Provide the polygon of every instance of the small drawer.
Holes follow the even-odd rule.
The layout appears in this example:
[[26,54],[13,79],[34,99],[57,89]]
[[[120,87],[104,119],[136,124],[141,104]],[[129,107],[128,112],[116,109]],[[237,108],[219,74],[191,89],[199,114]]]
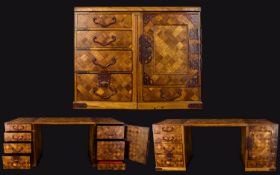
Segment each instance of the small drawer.
[[77,13],[76,19],[77,19],[76,23],[78,31],[80,29],[102,28],[131,28],[132,24],[132,18],[131,14],[125,13],[113,13],[115,14],[109,13],[97,13],[93,12],[84,14],[86,13],[80,14],[82,13]]
[[17,123],[11,123],[7,122],[6,124],[5,122],[5,131],[31,131],[32,129],[32,128],[31,124],[27,124],[19,123],[21,124]]
[[131,31],[77,31],[76,34],[76,47],[79,48],[131,48],[132,46],[132,35]]
[[2,156],[3,165],[3,169],[30,169],[31,167],[30,160],[30,156]]
[[32,134],[28,132],[24,133],[23,131],[23,133],[9,132],[5,132],[4,135],[4,141],[7,142],[25,142],[29,141],[28,142],[32,141]]
[[102,125],[104,126],[97,126],[97,139],[124,139],[124,130],[125,130],[124,126],[108,126]]
[[184,160],[183,155],[175,155],[171,156],[165,155],[155,155],[156,162],[156,166],[159,167],[182,167],[186,166],[184,164]]
[[164,133],[162,134],[169,133],[180,133],[180,135],[183,129],[183,127],[182,126],[170,125],[153,125],[153,133],[155,134],[159,134]]
[[181,144],[167,144],[169,143],[157,144],[155,142],[154,146],[155,144],[155,154],[183,154],[183,145]]
[[15,153],[19,154],[18,153],[22,154],[26,153],[30,153],[32,152],[31,149],[31,143],[4,143],[3,145],[4,149],[4,153],[7,154],[13,154]]
[[152,135],[154,136],[154,142],[157,143],[182,143],[182,135],[179,133],[175,133],[173,134],[156,134]]
[[124,160],[125,144],[125,142],[123,141],[97,141],[97,160]]
[[127,72],[131,72],[132,70],[132,51],[91,51],[77,50],[76,53],[75,67],[76,71],[96,72],[100,72],[106,69],[106,71],[122,72],[126,71]]
[[99,161],[97,164],[97,170],[125,170],[126,168],[126,166],[124,162],[120,161]]

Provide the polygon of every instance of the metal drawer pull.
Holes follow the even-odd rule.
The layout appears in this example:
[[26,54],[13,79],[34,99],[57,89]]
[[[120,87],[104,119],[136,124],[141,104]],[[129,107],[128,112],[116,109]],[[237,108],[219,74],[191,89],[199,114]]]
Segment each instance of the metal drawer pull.
[[19,141],[24,139],[24,136],[22,135],[14,135],[16,134],[12,135],[12,139],[15,140]]
[[165,141],[175,141],[177,139],[173,136],[169,137],[165,136],[164,135],[162,139]]
[[170,132],[174,131],[174,127],[172,126],[165,126],[167,127],[162,127],[162,131],[166,132]]
[[116,58],[114,57],[112,57],[109,63],[105,65],[100,65],[102,64],[98,63],[96,57],[93,57],[92,59],[92,63],[97,66],[101,67],[102,69],[106,69],[111,66],[115,64],[116,62]]
[[96,25],[100,25],[102,27],[107,27],[111,25],[116,23],[117,20],[115,16],[113,16],[110,23],[107,24],[103,23],[97,21],[97,17],[93,17],[93,21]]
[[102,46],[107,46],[116,41],[117,37],[116,39],[116,36],[112,35],[111,38],[112,39],[104,43],[99,41],[97,41],[97,36],[94,36],[93,38],[93,42],[98,44]]

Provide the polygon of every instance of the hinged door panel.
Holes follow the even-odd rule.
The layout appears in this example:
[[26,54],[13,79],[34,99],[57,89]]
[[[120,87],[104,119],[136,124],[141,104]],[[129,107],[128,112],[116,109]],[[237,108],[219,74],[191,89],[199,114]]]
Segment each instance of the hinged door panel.
[[142,99],[144,102],[161,101],[200,101],[201,74],[200,76],[201,65],[200,17],[200,12],[179,12],[167,13],[163,12],[157,13],[147,12],[143,14],[143,33],[139,39],[140,49],[140,58],[139,62],[143,65],[143,78]]
[[141,127],[137,126],[129,125],[127,127],[127,132],[128,150],[128,158],[133,161],[144,164],[146,164],[147,158],[148,146],[149,132],[149,128],[147,127]]

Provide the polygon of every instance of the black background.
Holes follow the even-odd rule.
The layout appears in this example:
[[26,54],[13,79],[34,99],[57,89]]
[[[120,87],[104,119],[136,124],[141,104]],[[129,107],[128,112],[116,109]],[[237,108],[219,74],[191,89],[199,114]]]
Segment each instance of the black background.
[[[167,118],[265,118],[280,123],[280,116],[278,99],[280,95],[279,79],[280,71],[278,62],[279,58],[279,34],[278,19],[279,13],[275,1],[265,0],[258,1],[250,0],[190,0],[147,0],[143,1],[135,0],[69,0],[64,2],[59,0],[31,1],[1,1],[1,34],[0,91],[1,95],[0,116],[0,133],[4,133],[3,122],[19,116],[74,116],[113,117],[129,124],[147,126]],[[203,54],[203,94],[204,110],[171,110],[155,111],[111,110],[72,110],[73,92],[73,6],[98,6],[96,5],[114,6],[202,6]],[[126,172],[98,172],[91,167],[87,155],[87,148],[88,128],[83,126],[45,126],[43,156],[38,167],[31,170],[25,171],[0,170],[0,175],[30,174],[39,175],[80,174],[84,175],[95,174],[182,174],[213,174],[217,175],[232,174],[259,174],[272,175],[280,173],[279,160],[277,173],[243,173],[240,157],[240,132],[238,128],[194,128],[193,133],[194,156],[188,172],[154,172],[153,148],[151,140],[147,166],[128,162]],[[1,144],[4,136],[0,136]],[[1,145],[0,152],[4,152]]]

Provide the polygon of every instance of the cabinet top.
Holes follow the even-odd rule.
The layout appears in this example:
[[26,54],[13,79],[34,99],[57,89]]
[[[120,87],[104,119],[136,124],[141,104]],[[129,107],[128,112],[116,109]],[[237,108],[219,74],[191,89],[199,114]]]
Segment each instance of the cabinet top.
[[103,11],[101,12],[108,11],[128,11],[134,12],[138,11],[140,12],[143,11],[169,11],[167,12],[174,11],[190,11],[194,12],[201,11],[201,8],[199,7],[76,7],[75,6],[74,11],[79,12],[97,11]]
[[124,124],[124,123],[119,121],[112,118],[108,118],[82,117],[36,117],[38,118],[32,117],[34,118],[26,117],[21,117],[17,118],[7,122],[5,122],[5,124],[12,123],[19,123],[38,124],[64,124],[62,125],[69,124],[73,125],[82,124]]

